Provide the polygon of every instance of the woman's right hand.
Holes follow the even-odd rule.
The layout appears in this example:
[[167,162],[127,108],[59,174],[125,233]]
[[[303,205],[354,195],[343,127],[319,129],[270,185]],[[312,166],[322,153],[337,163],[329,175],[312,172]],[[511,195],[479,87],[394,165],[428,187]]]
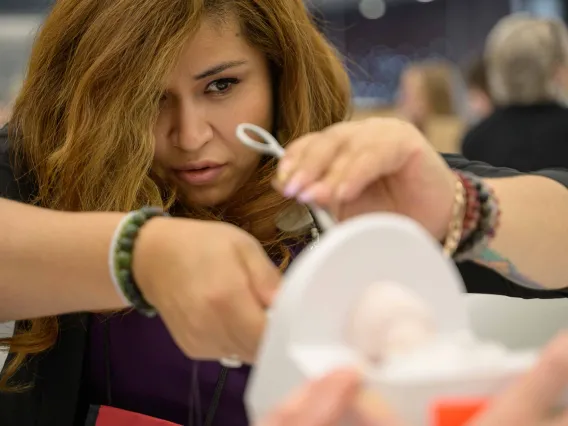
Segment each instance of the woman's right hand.
[[167,218],[155,218],[143,227],[138,238],[134,253],[133,269],[136,280],[145,297],[157,310],[178,345],[187,355],[197,359],[218,359],[235,356],[248,363],[253,363],[266,321],[266,311],[280,282],[281,275],[266,254],[259,242],[249,234],[234,226],[219,222]]
[[[499,426],[504,425],[527,426],[568,426],[568,411],[566,407],[566,393],[568,389],[568,334],[564,331],[550,343],[545,349],[534,367],[507,390],[496,397],[489,407],[467,426]],[[565,408],[558,410],[559,402]]]

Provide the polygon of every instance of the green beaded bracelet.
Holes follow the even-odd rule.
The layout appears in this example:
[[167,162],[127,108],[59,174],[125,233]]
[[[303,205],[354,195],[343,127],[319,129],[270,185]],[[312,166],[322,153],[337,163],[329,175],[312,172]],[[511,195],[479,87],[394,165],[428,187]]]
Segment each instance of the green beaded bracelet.
[[137,237],[141,228],[150,220],[155,217],[170,216],[160,209],[151,207],[145,207],[139,210],[131,212],[124,217],[118,226],[112,241],[109,253],[109,266],[112,280],[117,291],[123,300],[125,304],[131,306],[146,317],[152,317],[156,315],[156,311],[154,307],[148,303],[142,294],[133,276],[132,267],[133,253]]

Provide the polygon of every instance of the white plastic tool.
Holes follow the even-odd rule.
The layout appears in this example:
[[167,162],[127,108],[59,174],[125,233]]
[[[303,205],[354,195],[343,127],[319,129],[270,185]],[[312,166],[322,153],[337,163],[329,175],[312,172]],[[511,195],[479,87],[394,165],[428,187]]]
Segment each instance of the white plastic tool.
[[[253,371],[245,397],[252,422],[259,420],[294,390],[311,378],[315,378],[341,366],[365,366],[366,362],[347,337],[354,311],[368,287],[378,282],[396,282],[406,287],[423,300],[432,310],[438,340],[442,342],[470,329],[463,292],[463,282],[454,264],[442,254],[439,245],[417,223],[401,216],[389,214],[374,214],[359,217],[335,226],[326,232],[315,249],[304,251],[293,264],[285,276],[283,286],[273,307],[256,366]],[[442,374],[419,375],[411,368],[405,370],[403,361],[380,369],[366,367],[368,386],[376,389],[413,426],[430,425],[429,410],[437,399],[448,397],[487,397],[498,391],[534,361],[533,354],[505,354],[507,368],[476,364],[476,368],[460,369]]]
[[[271,156],[280,159],[285,155],[285,150],[271,133],[259,126],[248,123],[242,123],[237,126],[236,133],[237,138],[246,146],[262,154]],[[307,206],[318,225],[322,230],[326,230],[334,226],[336,221],[331,214],[327,211],[314,204],[310,203]],[[255,140],[249,133],[259,139],[260,141]]]

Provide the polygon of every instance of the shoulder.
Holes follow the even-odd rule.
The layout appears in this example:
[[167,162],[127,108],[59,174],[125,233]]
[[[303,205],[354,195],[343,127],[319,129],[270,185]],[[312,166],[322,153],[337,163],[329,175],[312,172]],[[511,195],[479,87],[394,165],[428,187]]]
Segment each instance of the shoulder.
[[568,107],[565,106],[560,104],[554,104],[552,105],[551,105],[548,111],[547,110],[548,114],[553,114],[560,119],[564,119],[568,118]]
[[509,110],[505,109],[497,109],[488,116],[484,118],[476,124],[469,130],[467,134],[470,138],[474,138],[491,132],[495,129],[503,125],[507,125],[510,119],[511,114]]
[[10,153],[11,147],[8,130],[8,126],[5,126],[0,129],[0,197],[8,198],[16,201],[27,202],[31,199],[33,191],[33,186],[29,178],[23,177],[18,179],[13,165]]
[[500,127],[502,122],[506,122],[508,120],[506,117],[506,111],[497,110],[489,116],[471,127],[466,133],[463,138],[462,145],[462,152],[467,156],[466,150],[476,149],[480,145],[485,145],[492,139],[496,129]]
[[443,154],[443,157],[449,166],[450,168],[471,173],[481,177],[488,178],[513,177],[527,175],[535,175],[547,177],[560,183],[566,187],[568,187],[568,169],[556,168],[546,169],[531,173],[522,173],[513,169],[502,167],[494,167],[486,163],[475,161],[470,161],[461,155],[453,154]]
[[[568,131],[568,108],[559,105],[551,110],[551,114],[543,114],[542,122],[541,126],[545,129],[551,129],[551,136],[553,136],[553,142],[565,146],[567,145],[566,139],[566,135]],[[558,138],[554,138],[557,134]]]

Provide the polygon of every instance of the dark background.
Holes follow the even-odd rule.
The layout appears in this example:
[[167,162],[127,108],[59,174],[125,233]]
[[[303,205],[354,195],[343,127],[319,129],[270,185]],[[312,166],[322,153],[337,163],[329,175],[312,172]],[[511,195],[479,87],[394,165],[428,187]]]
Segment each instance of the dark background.
[[[568,11],[568,0],[434,0],[428,3],[423,3],[416,0],[386,0],[387,6],[385,15],[381,19],[371,20],[364,18],[358,9],[358,0],[307,0],[312,6],[321,28],[344,55],[351,74],[355,96],[360,99],[370,99],[377,103],[391,103],[395,95],[401,71],[409,62],[425,59],[445,58],[460,66],[477,53],[481,52],[488,32],[499,19],[515,10],[525,10],[542,13],[550,13],[550,5]],[[0,0],[0,15],[27,14],[44,14],[55,0]],[[0,49],[0,69],[3,60]]]

